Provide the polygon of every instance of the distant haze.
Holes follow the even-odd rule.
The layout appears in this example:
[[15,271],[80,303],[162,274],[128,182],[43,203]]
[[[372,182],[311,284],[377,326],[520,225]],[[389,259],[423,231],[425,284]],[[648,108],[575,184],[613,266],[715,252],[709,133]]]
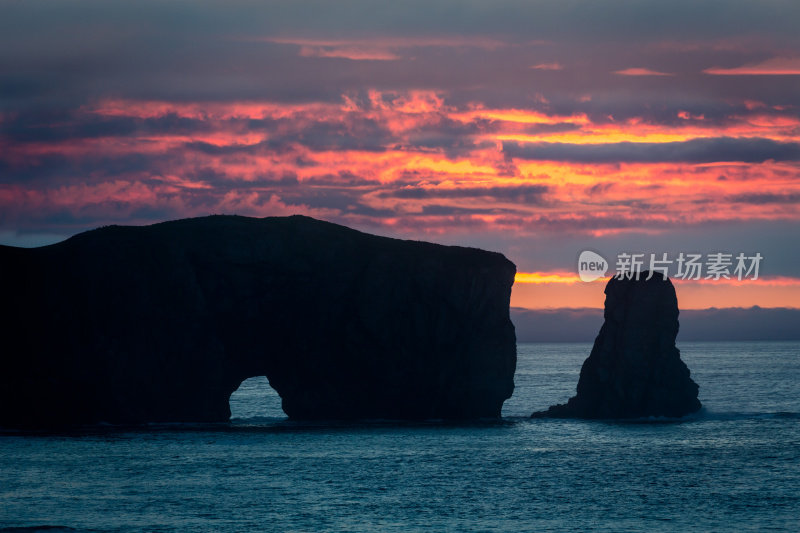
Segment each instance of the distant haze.
[[[680,327],[677,341],[742,341],[765,340],[800,340],[800,308],[753,308],[714,308],[698,310],[682,310],[679,317]],[[603,323],[603,310],[591,308],[535,310],[519,308],[511,308],[511,316],[516,328],[517,340],[521,342],[592,342]]]

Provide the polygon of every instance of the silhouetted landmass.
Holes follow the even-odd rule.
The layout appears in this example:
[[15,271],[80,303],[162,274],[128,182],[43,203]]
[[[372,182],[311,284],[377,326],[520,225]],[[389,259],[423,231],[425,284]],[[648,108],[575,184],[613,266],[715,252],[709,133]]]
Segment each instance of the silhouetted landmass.
[[534,413],[532,417],[582,418],[606,418],[679,417],[692,413],[700,409],[697,384],[691,379],[689,370],[681,358],[675,342],[679,327],[677,298],[672,283],[656,273],[649,281],[644,275],[640,280],[611,278],[607,284],[604,316],[605,320],[596,339],[591,353],[582,366],[576,394],[565,404],[550,407],[547,411]]
[[512,321],[515,325],[516,337],[519,342],[588,342],[593,341],[603,321],[603,309],[589,308],[526,309],[512,307],[510,311]]
[[[677,342],[705,341],[800,341],[800,309],[790,308],[763,308],[755,306],[748,308],[718,308],[681,310],[681,326]],[[515,325],[518,342],[591,342],[603,321],[602,309],[585,308],[536,309],[511,308],[511,317]]]
[[265,374],[281,396],[285,413],[300,419],[375,418],[410,419],[496,417],[512,392],[516,357],[514,328],[509,318],[509,300],[516,267],[502,255],[474,249],[378,237],[302,216],[257,219],[231,216],[216,216],[137,227],[112,226],[80,234],[59,244],[33,249],[0,247],[0,273],[4,295],[0,328],[3,341],[0,380],[0,425],[21,426],[107,422],[111,423],[228,421],[230,396],[244,379]]

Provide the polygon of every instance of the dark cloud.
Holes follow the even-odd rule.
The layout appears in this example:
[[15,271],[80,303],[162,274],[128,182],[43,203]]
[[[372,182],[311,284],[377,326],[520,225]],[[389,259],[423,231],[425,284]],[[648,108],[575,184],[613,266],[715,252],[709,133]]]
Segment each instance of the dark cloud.
[[[753,308],[721,308],[680,310],[680,329],[677,341],[680,348],[680,342],[715,341],[800,340],[800,331],[796,326],[800,321],[800,309],[751,307]],[[587,308],[539,310],[511,308],[511,318],[514,323],[518,342],[590,342],[595,339],[603,322],[603,310]]]
[[0,154],[0,184],[23,184],[30,186],[44,182],[67,185],[77,183],[87,183],[108,178],[124,178],[133,173],[159,174],[161,168],[168,168],[170,162],[174,161],[174,156],[169,154],[152,154],[132,153],[116,155],[112,154],[94,153],[78,156],[59,154],[48,154],[19,158],[9,154]]
[[800,203],[800,194],[794,193],[785,194],[763,193],[757,194],[741,194],[728,196],[726,200],[736,203],[743,203],[756,205],[773,204],[795,204]]
[[465,207],[437,204],[423,205],[421,216],[442,216],[465,215],[485,215],[518,214],[524,213],[518,210],[501,208],[488,207]]
[[374,208],[362,203],[362,191],[335,187],[327,187],[313,186],[284,191],[281,195],[282,200],[293,205],[305,205],[312,208],[334,209],[343,214],[354,214],[380,218],[397,215],[393,210]]
[[621,162],[640,163],[674,162],[703,163],[732,161],[752,163],[760,163],[768,160],[785,161],[800,161],[800,143],[792,142],[782,142],[761,138],[738,138],[720,137],[696,139],[682,142],[648,143],[634,143],[628,142],[597,144],[537,143],[526,144],[513,142],[503,142],[503,150],[507,157],[531,160],[547,160],[586,163],[617,163]]
[[527,185],[523,186],[491,187],[463,187],[450,189],[444,188],[406,187],[381,193],[380,197],[388,197],[408,199],[482,198],[483,197],[529,204],[530,205],[541,205],[545,203],[544,195],[548,193],[550,188],[544,185]]
[[603,309],[573,308],[537,310],[511,307],[511,318],[514,325],[518,342],[592,342],[603,324]]
[[[743,27],[750,31],[769,32],[788,40],[796,38],[795,23],[800,11],[795,3],[786,1],[768,1],[756,5],[745,0],[710,0],[699,4],[688,0],[675,0],[669,4],[634,2],[627,0],[607,0],[601,4],[588,0],[568,0],[556,3],[545,1],[500,0],[489,5],[479,0],[412,0],[399,4],[390,4],[381,9],[368,9],[375,5],[368,0],[345,0],[332,4],[324,0],[307,1],[300,4],[291,0],[274,1],[267,3],[237,0],[222,3],[207,0],[192,3],[191,9],[182,4],[165,4],[154,0],[139,2],[135,5],[116,5],[98,0],[72,2],[68,5],[50,5],[43,14],[40,6],[46,2],[33,0],[24,4],[12,3],[5,8],[6,16],[1,28],[17,38],[25,30],[14,25],[39,8],[40,17],[36,21],[44,34],[51,32],[64,36],[75,36],[79,46],[91,46],[104,34],[85,30],[101,22],[111,21],[119,28],[136,29],[147,25],[156,34],[167,28],[179,38],[203,31],[224,35],[235,29],[248,36],[293,34],[302,30],[332,37],[348,37],[379,27],[387,34],[438,35],[447,28],[450,35],[466,34],[509,37],[521,43],[533,33],[541,39],[553,40],[565,35],[587,39],[662,39],[670,37],[686,39],[703,35],[713,38],[741,35]],[[566,18],[573,23],[568,27],[557,25]],[[63,30],[63,25],[76,27],[72,33]]]
[[8,141],[24,143],[37,142],[55,142],[68,140],[89,139],[104,137],[128,137],[146,135],[182,135],[203,133],[215,129],[215,125],[208,121],[178,116],[174,112],[151,118],[140,118],[129,116],[104,116],[75,109],[62,110],[32,110],[11,114],[3,121],[0,130],[0,138],[5,137]]
[[221,145],[200,141],[191,141],[183,144],[184,148],[191,151],[196,151],[207,155],[218,156],[222,156],[242,154],[253,155],[260,153],[271,151],[284,151],[289,148],[288,143],[279,142],[281,143],[262,142],[251,144],[243,144]]
[[587,195],[591,196],[604,195],[609,191],[616,186],[616,183],[610,182],[603,183],[598,183],[586,188]]
[[522,133],[532,135],[562,133],[571,132],[580,130],[581,126],[579,124],[569,123],[558,123],[554,124],[535,124],[527,125],[522,131]]
[[247,189],[262,190],[269,189],[282,191],[299,187],[300,183],[295,173],[290,171],[280,171],[274,172],[267,169],[254,177],[249,177],[245,179],[241,176],[234,173],[228,174],[222,170],[206,167],[199,167],[182,172],[182,174],[189,182],[212,187],[215,194],[224,193],[230,191],[241,191]]
[[[148,1],[126,4],[78,0],[68,4],[33,1],[5,3],[0,21],[0,63],[5,67],[0,79],[0,108],[13,109],[47,104],[82,103],[108,96],[141,99],[183,101],[267,100],[284,101],[338,101],[343,93],[373,88],[410,89],[428,88],[449,91],[454,102],[478,101],[528,107],[533,93],[543,94],[555,107],[571,101],[590,89],[595,98],[583,106],[599,116],[625,116],[634,108],[644,109],[653,102],[686,102],[694,114],[703,113],[710,119],[720,115],[718,103],[731,96],[758,93],[773,103],[797,103],[798,81],[788,79],[765,89],[761,81],[739,80],[734,84],[700,73],[712,66],[735,66],[800,49],[796,20],[800,19],[800,4],[779,0],[754,3],[742,0],[650,2],[571,0],[561,2],[506,0],[489,4],[475,0],[412,1],[375,8],[369,0],[300,2],[204,1],[189,4]],[[329,42],[354,39],[391,49],[399,61],[361,61],[299,56],[301,45],[285,41],[307,37]],[[621,79],[612,72],[634,66],[679,73],[672,80]],[[565,69],[547,72],[529,68],[541,62],[559,62]],[[470,45],[481,40],[496,44],[487,46]],[[664,115],[675,117],[669,103]]]
[[[385,151],[387,146],[398,140],[385,125],[376,120],[357,116],[349,117],[339,120],[325,119],[311,120],[307,117],[301,117],[296,121],[286,120],[247,120],[248,131],[262,131],[269,134],[269,138],[262,142],[250,144],[219,145],[198,141],[189,142],[184,144],[187,149],[197,151],[209,155],[221,156],[240,154],[255,154],[268,152],[287,153],[300,146],[316,151],[341,150],[353,150],[375,152]],[[238,121],[233,120],[222,123],[221,127],[234,131]]]
[[341,171],[335,174],[329,173],[305,178],[302,183],[306,185],[315,186],[325,186],[341,188],[356,188],[371,187],[381,185],[379,180],[365,178],[362,176],[346,171]]
[[496,133],[499,129],[499,122],[479,119],[468,122],[453,120],[443,116],[439,116],[437,121],[423,125],[409,136],[408,144],[400,143],[394,148],[409,150],[441,150],[451,159],[462,157],[477,149],[493,149],[496,144],[491,141],[479,141],[474,138],[483,134]]

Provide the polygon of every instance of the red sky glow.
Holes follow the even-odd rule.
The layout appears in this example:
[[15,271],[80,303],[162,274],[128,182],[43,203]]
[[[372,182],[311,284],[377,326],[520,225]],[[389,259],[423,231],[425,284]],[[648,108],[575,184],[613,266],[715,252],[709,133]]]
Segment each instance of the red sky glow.
[[[447,17],[414,18],[414,2],[397,7],[394,19],[375,12],[351,19],[343,15],[361,3],[313,3],[317,17],[307,18],[307,3],[226,4],[206,2],[191,7],[145,2],[138,8],[79,2],[66,5],[6,3],[0,56],[0,243],[22,245],[49,242],[104,224],[140,224],[214,213],[266,216],[300,213],[384,235],[485,248],[505,253],[519,268],[511,305],[534,308],[602,306],[602,285],[574,281],[577,254],[583,250],[665,252],[761,252],[765,278],[747,283],[675,282],[683,307],[800,307],[800,253],[796,250],[800,213],[800,39],[792,23],[799,14],[734,1],[725,11],[682,1],[667,7],[610,3],[602,9],[587,1],[579,11],[549,3],[494,3],[491,12],[473,2]],[[39,7],[36,32],[31,30],[31,13]]]

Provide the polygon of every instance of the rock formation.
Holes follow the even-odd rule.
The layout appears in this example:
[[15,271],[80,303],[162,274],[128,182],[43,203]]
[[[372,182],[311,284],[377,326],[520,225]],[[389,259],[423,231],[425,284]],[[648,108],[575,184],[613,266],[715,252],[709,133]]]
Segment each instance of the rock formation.
[[690,371],[681,359],[675,341],[679,329],[677,297],[672,283],[656,272],[649,281],[645,271],[638,280],[610,278],[605,290],[605,321],[595,341],[591,353],[582,366],[576,394],[565,404],[550,407],[547,411],[534,413],[532,417],[583,418],[605,418],[680,417],[699,410],[698,386],[690,377]]
[[111,226],[83,233],[57,244],[34,249],[0,247],[0,279],[4,289],[0,321],[0,425],[41,427],[55,424],[220,421],[229,420],[229,397],[244,379],[265,374],[282,399],[284,411],[295,419],[391,418],[404,419],[496,417],[512,392],[516,357],[514,328],[509,318],[509,300],[516,267],[502,255],[480,250],[385,238],[300,216],[257,219],[231,216],[214,216],[139,227]]

